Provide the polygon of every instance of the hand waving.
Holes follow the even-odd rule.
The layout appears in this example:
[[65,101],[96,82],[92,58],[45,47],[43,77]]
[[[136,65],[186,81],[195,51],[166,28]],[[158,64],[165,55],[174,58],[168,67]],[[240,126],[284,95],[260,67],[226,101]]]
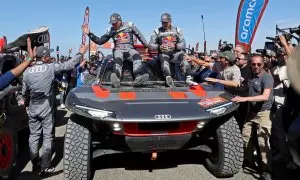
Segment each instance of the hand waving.
[[88,46],[84,45],[81,45],[79,51],[81,53],[84,55],[87,51],[88,50]]
[[27,39],[27,51],[28,57],[32,59],[33,60],[36,56],[36,47],[34,47],[33,51],[32,49],[31,40],[29,36]]
[[89,29],[88,25],[82,25],[82,29],[85,34],[89,34],[90,33],[90,29]]

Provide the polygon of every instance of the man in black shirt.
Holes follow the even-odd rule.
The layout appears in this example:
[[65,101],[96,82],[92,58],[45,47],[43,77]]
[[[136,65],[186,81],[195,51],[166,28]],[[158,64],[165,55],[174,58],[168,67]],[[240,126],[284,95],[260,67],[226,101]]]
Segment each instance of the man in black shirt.
[[[252,75],[252,71],[250,66],[248,62],[250,61],[249,56],[243,53],[237,57],[236,62],[236,63],[240,69],[241,73],[241,85],[238,87],[233,89],[232,92],[236,93],[233,95],[237,95],[243,97],[247,97],[249,94],[249,90],[248,81],[251,77]],[[241,102],[240,105],[239,109],[238,109],[236,117],[238,121],[240,128],[242,129],[246,119],[248,111],[248,102]]]

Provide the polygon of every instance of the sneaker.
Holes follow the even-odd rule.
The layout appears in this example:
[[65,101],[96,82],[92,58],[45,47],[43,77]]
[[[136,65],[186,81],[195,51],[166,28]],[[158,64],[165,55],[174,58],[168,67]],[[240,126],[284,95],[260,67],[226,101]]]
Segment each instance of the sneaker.
[[140,75],[135,78],[134,82],[134,86],[139,86],[143,85],[147,80],[148,82],[149,76],[149,74],[143,74],[145,75]]
[[63,104],[60,105],[61,109],[65,109],[67,107]]
[[196,86],[199,84],[194,81],[192,76],[187,76],[186,81],[186,83],[190,86]]
[[117,76],[115,73],[112,73],[110,77],[110,78],[112,85],[113,88],[120,88],[121,87],[119,78]]
[[171,76],[167,76],[166,79],[166,85],[170,87],[174,87],[174,83],[172,77]]
[[36,158],[32,160],[32,172],[35,173],[39,173],[41,170],[41,162],[39,158]]
[[50,173],[53,173],[55,169],[54,167],[50,167],[48,168],[44,168],[40,171],[39,176],[43,177],[41,176],[48,176],[52,174]]

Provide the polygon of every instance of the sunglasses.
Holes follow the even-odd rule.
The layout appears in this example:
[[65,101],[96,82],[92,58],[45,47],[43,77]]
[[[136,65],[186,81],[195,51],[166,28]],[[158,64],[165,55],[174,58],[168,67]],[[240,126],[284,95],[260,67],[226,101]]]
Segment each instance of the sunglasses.
[[246,60],[248,59],[242,58],[236,58],[237,61],[242,60]]
[[263,64],[260,63],[252,63],[252,66],[255,67],[257,65],[259,67]]

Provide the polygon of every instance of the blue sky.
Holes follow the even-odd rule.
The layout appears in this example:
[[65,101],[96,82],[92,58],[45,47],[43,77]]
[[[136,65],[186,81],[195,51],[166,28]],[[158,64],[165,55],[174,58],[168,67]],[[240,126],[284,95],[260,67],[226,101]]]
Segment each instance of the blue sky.
[[[44,25],[50,27],[51,41],[51,47],[54,48],[59,45],[61,54],[66,54],[69,48],[73,48],[76,52],[81,42],[81,27],[83,20],[83,16],[86,5],[90,7],[90,25],[91,31],[100,36],[109,28],[108,20],[111,13],[116,12],[120,13],[124,21],[132,21],[143,33],[148,41],[153,30],[160,25],[160,14],[167,11],[173,15],[173,24],[183,29],[187,44],[193,46],[200,40],[200,48],[203,49],[203,36],[201,18],[203,13],[205,23],[207,44],[208,50],[216,49],[219,39],[234,43],[235,28],[237,11],[240,0],[189,0],[185,1],[167,0],[151,0],[146,1],[132,0],[122,1],[118,0],[112,1],[90,0],[53,0],[49,1],[31,0],[2,0],[1,5],[0,28],[0,36],[6,35],[9,43],[28,30],[32,30]],[[253,49],[259,48],[263,48],[266,36],[275,36],[275,25],[286,26],[298,26],[300,23],[300,0],[289,0],[289,3],[282,0],[270,0],[270,1],[260,25],[253,43]]]

